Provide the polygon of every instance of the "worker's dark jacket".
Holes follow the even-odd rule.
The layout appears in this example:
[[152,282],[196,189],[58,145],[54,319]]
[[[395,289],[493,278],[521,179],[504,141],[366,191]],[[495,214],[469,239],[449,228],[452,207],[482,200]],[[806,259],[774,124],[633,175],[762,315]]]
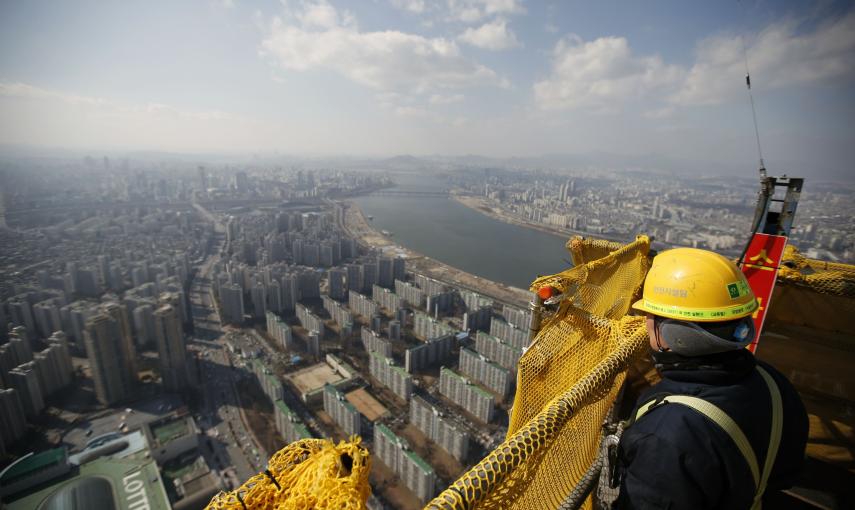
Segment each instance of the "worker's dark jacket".
[[[748,464],[729,435],[714,422],[689,407],[670,402],[652,410],[625,430],[618,447],[618,473],[621,485],[621,493],[615,507],[619,509],[750,509],[756,492]],[[698,358],[687,358],[671,353],[654,353],[654,360],[663,380],[639,398],[639,406],[660,394],[690,395],[703,399],[719,407],[739,425],[752,446],[762,474],[769,442],[771,418],[771,402],[767,386],[755,368],[755,357],[745,349]],[[808,427],[806,412],[798,395],[787,379],[772,367],[760,362],[775,380],[782,396],[783,428],[779,450],[768,482],[766,494],[792,486],[803,465]]]

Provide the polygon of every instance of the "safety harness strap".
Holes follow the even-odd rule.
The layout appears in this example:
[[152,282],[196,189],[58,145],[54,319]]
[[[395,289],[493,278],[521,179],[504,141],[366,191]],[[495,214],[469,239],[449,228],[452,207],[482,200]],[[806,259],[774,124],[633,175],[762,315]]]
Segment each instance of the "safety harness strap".
[[653,401],[646,404],[639,409],[635,417],[636,421],[654,408],[667,403],[676,403],[684,405],[702,414],[715,423],[729,435],[746,460],[749,466],[756,488],[760,482],[760,475],[757,458],[745,434],[734,420],[718,407],[700,398],[683,395],[670,395],[658,402]]
[[633,421],[636,421],[655,408],[668,403],[676,403],[684,405],[700,413],[715,423],[730,436],[732,440],[744,457],[750,469],[756,490],[752,509],[757,510],[761,508],[762,500],[770,474],[776,458],[781,437],[783,419],[782,402],[780,392],[772,377],[758,364],[757,369],[769,389],[771,399],[772,415],[769,443],[762,473],[754,451],[744,433],[736,422],[720,408],[700,398],[684,395],[670,395],[647,402],[638,409]]
[[771,396],[772,414],[771,429],[769,441],[763,473],[755,495],[753,509],[761,509],[761,504],[762,496],[764,492],[778,452],[782,433],[783,417],[782,399],[779,388],[769,373],[764,369],[758,365],[757,368],[767,385]]

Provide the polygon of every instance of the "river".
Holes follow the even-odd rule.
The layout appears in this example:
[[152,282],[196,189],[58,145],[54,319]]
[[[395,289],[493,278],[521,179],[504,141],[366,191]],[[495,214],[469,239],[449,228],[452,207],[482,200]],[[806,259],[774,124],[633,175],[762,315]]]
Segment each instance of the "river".
[[[540,231],[498,221],[464,206],[449,198],[427,197],[366,196],[353,199],[366,215],[374,216],[371,222],[375,229],[391,231],[396,243],[454,267],[486,279],[525,289],[539,275],[556,273],[568,267],[569,255],[564,247],[566,239]],[[444,189],[449,187],[439,178],[414,174],[395,174],[396,190],[409,191],[427,191]]]

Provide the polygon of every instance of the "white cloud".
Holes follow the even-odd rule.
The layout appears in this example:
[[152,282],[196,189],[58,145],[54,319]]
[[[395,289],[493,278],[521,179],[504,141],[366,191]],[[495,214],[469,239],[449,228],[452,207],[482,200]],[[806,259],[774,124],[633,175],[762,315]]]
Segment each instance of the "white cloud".
[[[828,83],[838,80],[855,78],[855,10],[843,18],[822,24],[810,33],[797,33],[798,25],[791,21],[774,24],[762,31],[747,49],[753,86],[768,89],[815,83]],[[696,62],[689,71],[684,84],[670,99],[673,103],[682,105],[719,103],[737,98],[744,93],[744,63],[741,40],[735,36],[720,36],[701,41],[696,52]]]
[[463,101],[465,95],[461,94],[445,95],[438,94],[434,94],[430,96],[429,101],[432,104],[437,105],[441,105],[457,103]]
[[414,13],[419,14],[425,12],[426,5],[424,0],[390,0],[390,2],[394,7]]
[[455,42],[442,38],[430,38],[394,30],[361,32],[351,18],[339,14],[327,2],[311,2],[284,19],[274,18],[261,45],[261,51],[283,69],[293,71],[306,71],[316,69],[331,70],[359,84],[380,91],[399,91],[409,93],[424,93],[428,91],[487,84],[499,84],[501,80],[494,71],[463,56]]
[[485,24],[478,28],[467,28],[459,38],[462,41],[480,48],[492,50],[500,50],[521,46],[515,35],[507,26],[507,22],[503,20],[496,20]]
[[12,83],[6,82],[0,82],[0,96],[14,98],[36,100],[53,100],[72,105],[108,106],[108,102],[100,98],[83,96],[36,87],[28,84],[17,82]]
[[525,9],[518,0],[447,0],[447,5],[450,17],[453,20],[469,23],[478,21],[485,17],[493,15],[507,15],[524,13]]
[[661,87],[678,82],[684,73],[679,67],[665,64],[659,56],[634,56],[626,39],[621,37],[603,37],[587,43],[574,36],[558,41],[553,51],[552,74],[547,79],[534,83],[534,93],[537,104],[544,109],[562,109],[587,108],[596,111],[614,111],[620,109],[623,103],[658,91]]
[[[655,119],[670,116],[679,107],[730,102],[743,99],[745,92],[743,51],[740,37],[732,35],[720,35],[702,41],[697,45],[695,63],[689,68],[665,63],[659,55],[641,56],[634,55],[627,40],[621,37],[604,37],[586,43],[573,35],[562,40],[554,47],[551,76],[534,84],[533,89],[537,106],[546,110],[586,108],[596,112],[613,112],[634,101],[645,99],[645,117]],[[820,24],[809,31],[800,31],[797,23],[789,21],[772,24],[762,31],[747,47],[753,87],[767,90],[816,84],[850,83],[855,77],[855,11],[841,18]]]

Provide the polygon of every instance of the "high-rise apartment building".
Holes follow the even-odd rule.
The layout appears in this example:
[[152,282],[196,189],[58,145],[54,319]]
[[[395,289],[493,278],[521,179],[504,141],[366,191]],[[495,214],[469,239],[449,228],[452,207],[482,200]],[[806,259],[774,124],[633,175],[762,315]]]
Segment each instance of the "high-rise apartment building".
[[98,312],[86,321],[84,333],[84,340],[94,383],[96,397],[101,404],[108,406],[125,398],[130,390],[126,386],[126,376],[122,373],[124,364],[121,357],[119,327],[109,315],[103,312]]
[[395,293],[399,296],[406,302],[408,306],[416,308],[424,308],[425,304],[425,293],[419,288],[414,285],[404,281],[397,279],[395,281]]
[[518,361],[522,355],[522,350],[514,347],[499,338],[481,331],[478,331],[475,338],[477,351],[503,367],[516,373]]
[[0,443],[7,447],[15,441],[22,437],[26,431],[26,423],[25,412],[16,389],[6,388],[8,389],[0,389]]
[[343,269],[339,268],[335,268],[328,271],[328,296],[334,299],[341,301],[347,298],[347,285],[346,287],[347,272]]
[[393,259],[389,257],[378,257],[376,264],[377,270],[376,274],[377,276],[377,285],[388,289],[393,287],[394,281],[394,270]]
[[330,416],[348,436],[361,434],[361,415],[351,403],[347,400],[343,394],[330,384],[326,384],[324,387],[323,401],[324,409]]
[[415,496],[419,498],[423,504],[427,502],[436,494],[436,474],[432,467],[413,451],[405,440],[397,436],[387,426],[377,423],[374,428],[374,452],[377,458],[396,473]]
[[509,396],[514,376],[513,372],[491,361],[485,356],[465,348],[461,348],[459,356],[459,367],[460,371],[475,381],[496,392],[503,398],[507,398]]
[[296,306],[296,314],[299,321],[304,328],[308,331],[313,331],[317,332],[319,337],[323,337],[324,333],[324,321],[319,317],[313,313],[305,306],[298,303]]
[[494,414],[495,402],[494,396],[482,389],[448,368],[442,367],[440,374],[440,382],[439,386],[440,392],[452,401],[484,422],[490,422]]
[[387,358],[391,358],[392,354],[392,345],[390,341],[381,337],[375,332],[370,329],[363,326],[361,329],[361,340],[364,347],[368,352],[376,352]]
[[373,317],[377,312],[377,304],[366,296],[350,289],[348,299],[348,306],[354,314],[369,318]]
[[274,416],[277,430],[283,438],[286,443],[291,443],[300,439],[307,439],[313,437],[302,421],[295,412],[290,409],[281,399],[274,402]]
[[186,360],[186,347],[183,333],[177,311],[172,305],[163,305],[154,312],[155,334],[159,357],[162,382],[165,389],[172,392],[180,392],[185,390],[188,382]]
[[397,396],[405,401],[409,400],[412,393],[412,389],[413,385],[412,378],[403,368],[395,365],[393,360],[376,352],[369,352],[369,364],[370,374],[382,384],[386,386]]
[[11,388],[17,391],[20,398],[21,404],[27,417],[35,417],[45,408],[44,398],[39,379],[38,370],[34,362],[31,361],[20,365],[10,371],[7,375],[9,382]]
[[455,335],[451,334],[447,334],[439,337],[432,338],[420,345],[406,350],[405,353],[405,368],[407,372],[412,373],[416,371],[441,362],[450,356],[453,349],[457,344]]
[[223,321],[230,324],[239,325],[243,322],[244,311],[243,294],[242,288],[238,285],[234,284],[225,284],[221,286],[220,294],[223,316]]
[[126,307],[114,302],[110,302],[105,304],[101,307],[104,312],[111,317],[116,324],[118,333],[118,345],[121,364],[122,374],[125,381],[125,386],[129,391],[137,382],[137,378],[138,370],[137,366],[136,349],[133,340],[131,324],[129,318]]
[[415,335],[423,339],[430,339],[455,333],[455,329],[451,326],[424,313],[419,311],[414,311],[414,326],[413,328]]
[[432,441],[436,443],[461,462],[465,462],[468,454],[470,439],[469,435],[450,418],[442,413],[439,408],[431,404],[421,397],[414,395],[410,402],[410,422],[420,430]]
[[374,301],[391,313],[393,313],[402,306],[402,299],[389,289],[382,287],[378,285],[374,285],[372,289],[372,297]]
[[268,311],[266,315],[267,327],[268,334],[274,338],[284,349],[289,350],[294,348],[291,327],[278,316],[273,313]]

